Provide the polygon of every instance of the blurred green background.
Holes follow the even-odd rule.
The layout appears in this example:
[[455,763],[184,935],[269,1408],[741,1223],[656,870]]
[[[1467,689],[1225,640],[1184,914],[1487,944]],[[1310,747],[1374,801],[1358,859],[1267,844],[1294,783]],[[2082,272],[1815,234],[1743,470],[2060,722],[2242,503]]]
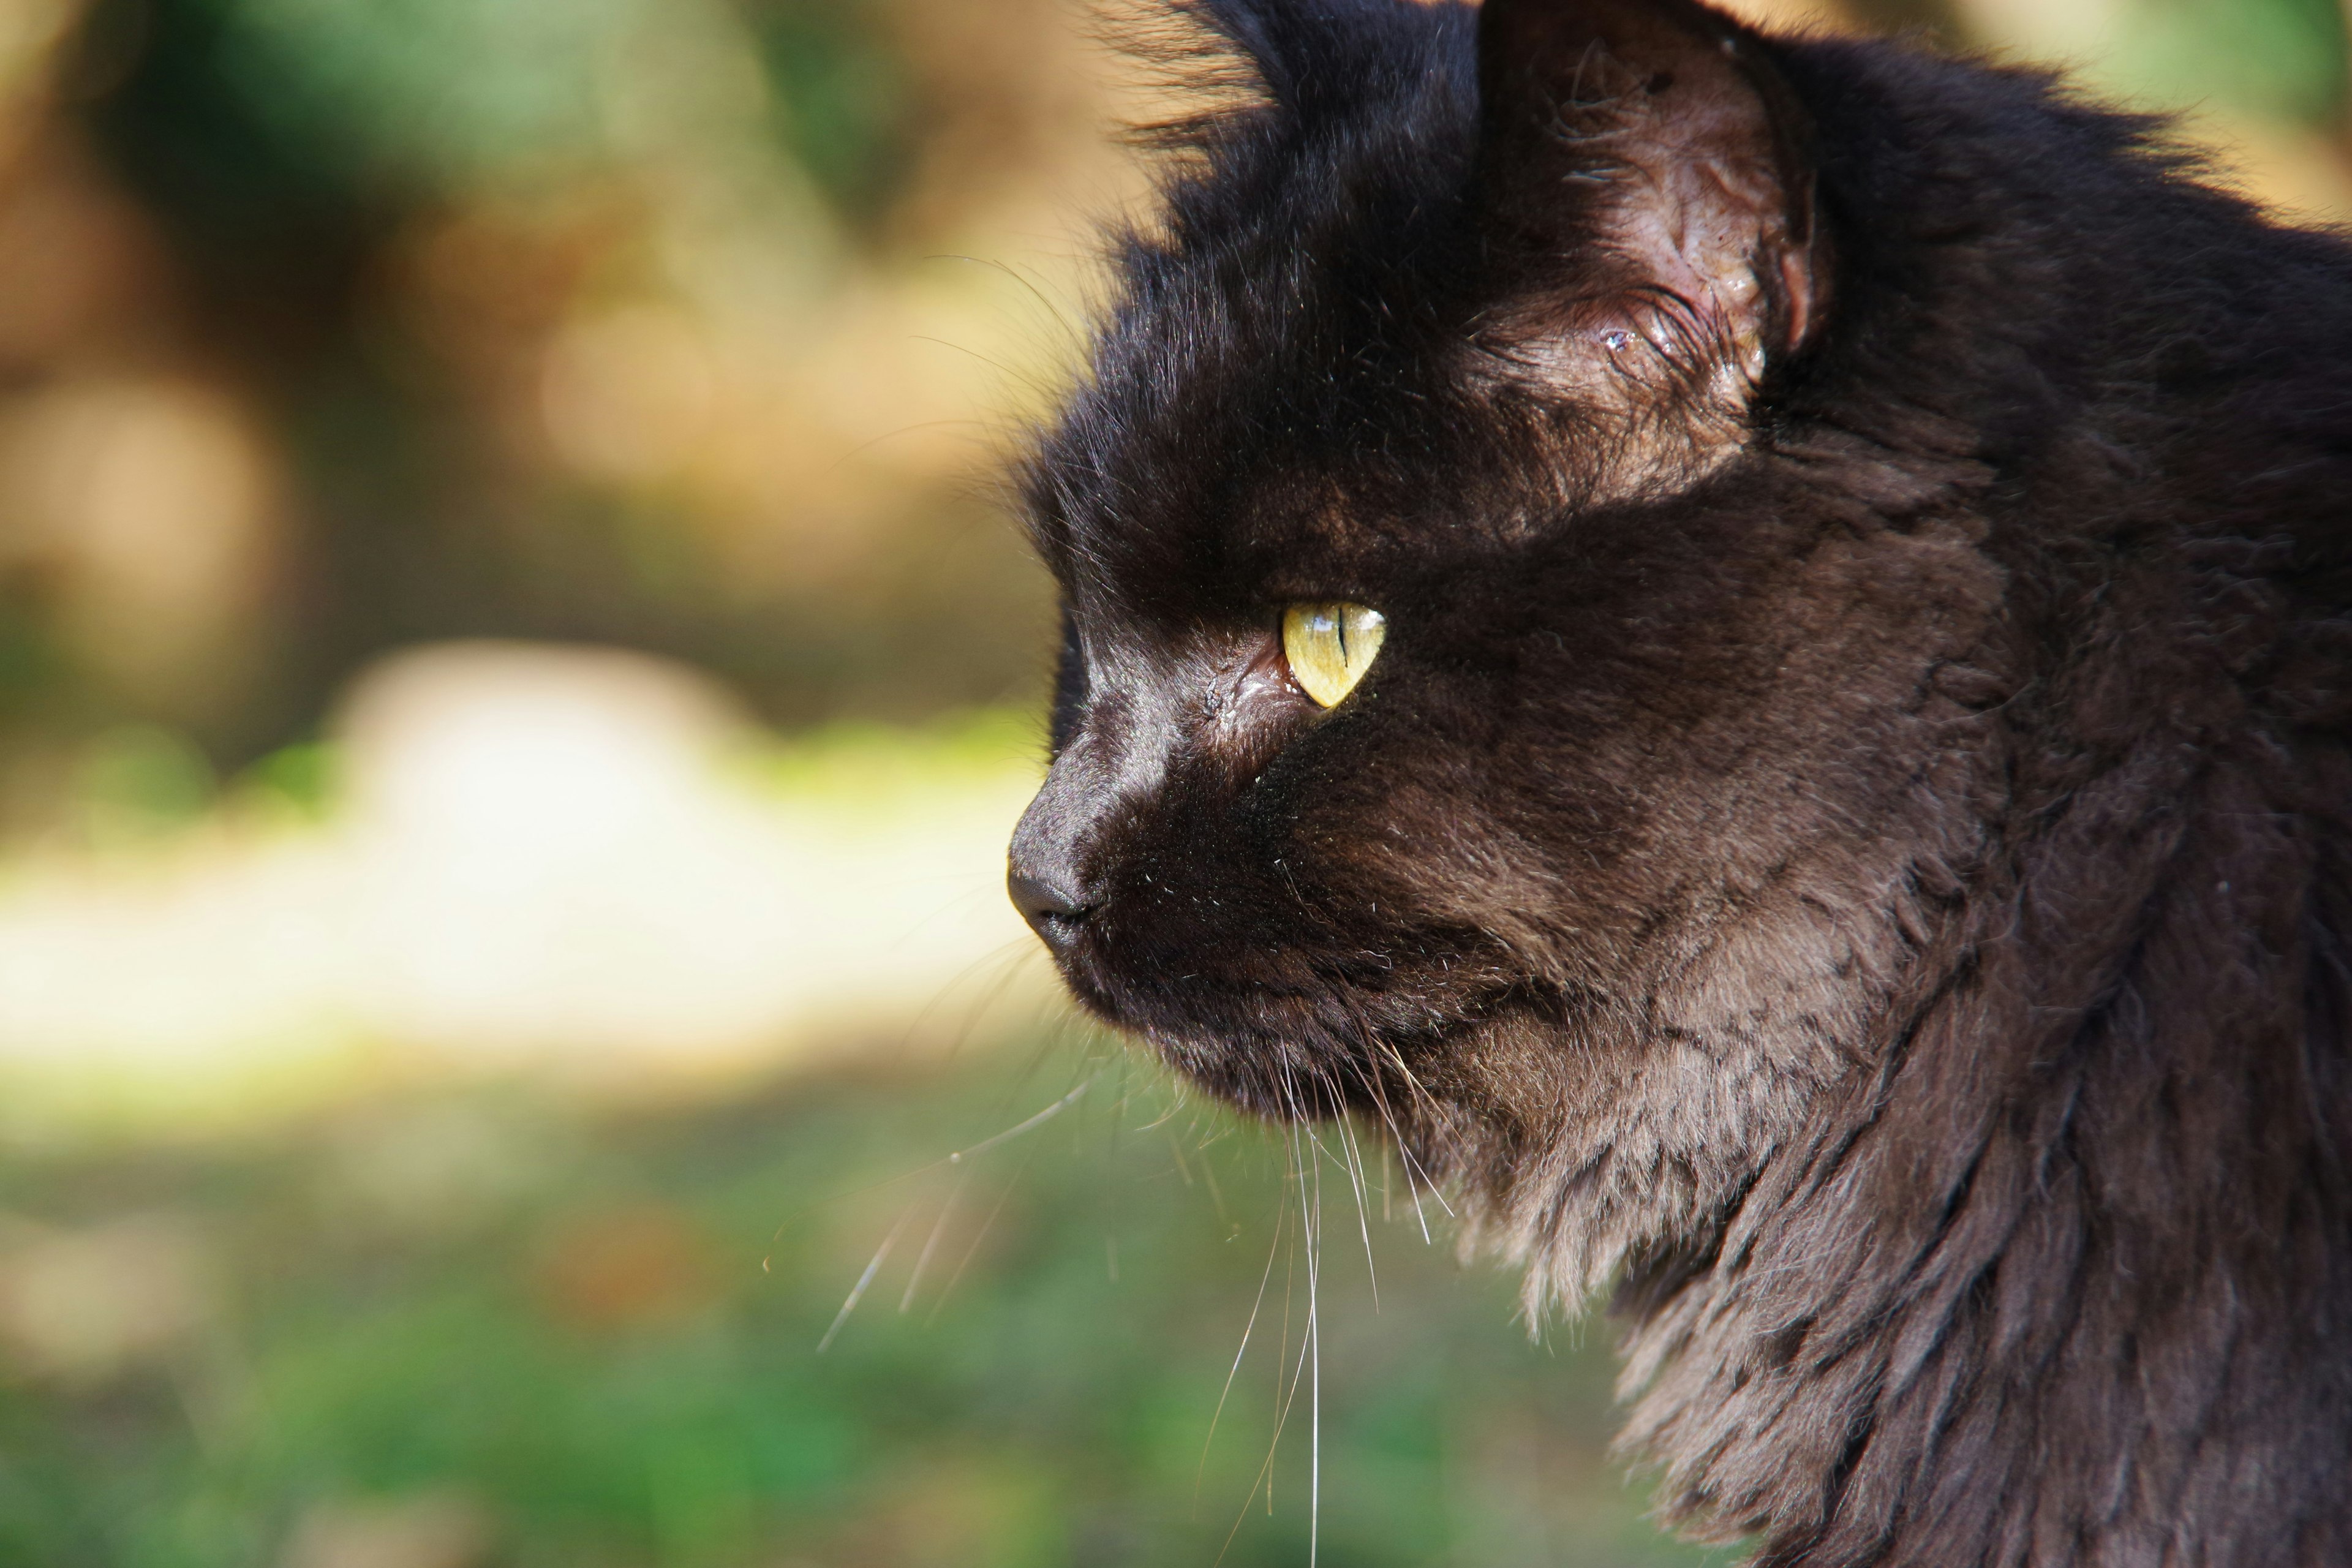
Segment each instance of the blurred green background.
[[[1097,279],[1087,224],[1144,195],[1109,132],[1151,99],[1072,0],[0,0],[0,1563],[280,1568],[1304,1563],[1511,1568],[1731,1561],[1664,1540],[1612,1461],[1605,1324],[1522,1330],[1507,1278],[1455,1263],[1443,1205],[1335,1129],[1306,1142],[1232,1122],[1069,1017],[1000,890],[1003,839],[1035,780],[1048,598],[995,489],[1006,451],[1070,376]],[[2073,66],[2095,90],[2181,111],[2222,173],[2278,209],[2323,218],[2348,209],[2345,22],[2334,0],[1750,0],[1747,11],[1790,26],[1890,27]]]

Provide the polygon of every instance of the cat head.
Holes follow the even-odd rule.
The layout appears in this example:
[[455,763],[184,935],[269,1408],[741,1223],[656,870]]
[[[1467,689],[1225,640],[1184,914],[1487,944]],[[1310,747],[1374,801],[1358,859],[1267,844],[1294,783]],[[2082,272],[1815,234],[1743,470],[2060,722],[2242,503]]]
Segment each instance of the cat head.
[[1930,675],[1974,642],[1999,584],[1934,481],[1811,420],[1841,333],[1842,240],[1817,189],[1813,122],[1775,44],[1687,0],[1194,0],[1180,15],[1246,71],[1244,101],[1183,127],[1158,223],[1118,247],[1118,290],[1084,383],[1027,469],[1027,510],[1064,605],[1049,777],[1012,842],[1012,891],[1082,1003],[1222,1095],[1274,1117],[1361,1110],[1386,1119],[1423,1163],[1461,1175],[1523,1247],[1570,1247],[1556,1269],[1586,1276],[1723,1201],[1817,1090],[1868,1058],[1870,1018],[1916,939],[1923,883],[1949,851],[1947,710]]

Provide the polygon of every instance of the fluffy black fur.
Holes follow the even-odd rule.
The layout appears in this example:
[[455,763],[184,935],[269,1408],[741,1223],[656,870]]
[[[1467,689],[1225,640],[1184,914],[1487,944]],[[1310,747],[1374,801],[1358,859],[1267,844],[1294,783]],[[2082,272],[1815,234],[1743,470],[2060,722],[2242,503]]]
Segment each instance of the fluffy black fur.
[[[1209,57],[1245,66],[1241,100],[1177,127],[1162,217],[1119,247],[1119,290],[1085,383],[1030,469],[1034,533],[1066,605],[1052,774],[1013,847],[1027,906],[1080,999],[1223,1095],[1270,1116],[1363,1113],[1471,1199],[1480,1232],[1528,1264],[1535,1300],[1618,1281],[1634,1448],[1662,1465],[1669,1510],[1705,1536],[1758,1535],[1769,1565],[2352,1563],[2352,247],[2269,224],[2163,149],[2160,124],[2090,107],[2047,79],[1865,42],[1766,40],[1681,0],[1196,0],[1182,15]],[[1361,687],[1327,713],[1289,680],[1276,628],[1284,603],[1337,597],[1381,608],[1389,640]]]

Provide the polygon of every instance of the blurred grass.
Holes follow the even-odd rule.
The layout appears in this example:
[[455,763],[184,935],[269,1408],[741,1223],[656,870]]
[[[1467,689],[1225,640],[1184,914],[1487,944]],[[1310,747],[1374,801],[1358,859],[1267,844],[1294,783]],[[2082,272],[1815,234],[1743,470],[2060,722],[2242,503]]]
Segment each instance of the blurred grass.
[[[514,1089],[383,1103],[255,1145],[17,1158],[0,1170],[0,1314],[10,1373],[0,1388],[0,1562],[152,1568],[288,1563],[590,1565],[1248,1565],[1306,1561],[1311,1379],[1298,1384],[1267,1499],[1258,1479],[1307,1324],[1306,1268],[1283,1138],[1170,1099],[1151,1069],[1051,1043],[931,1080],[840,1076],[720,1109],[619,1116]],[[1320,1562],[1331,1564],[1622,1565],[1706,1562],[1657,1535],[1602,1450],[1609,1365],[1601,1346],[1532,1345],[1513,1327],[1509,1282],[1424,1244],[1399,1190],[1384,1220],[1375,1185],[1365,1239],[1342,1166],[1322,1161]],[[71,1299],[76,1256],[82,1290],[177,1304],[159,1321],[79,1336],[26,1304]],[[1081,1098],[1034,1131],[951,1164],[944,1157],[1023,1121],[1079,1084]],[[888,1254],[824,1354],[816,1347],[884,1243]],[[1263,1279],[1270,1281],[1221,1416],[1217,1405]]]

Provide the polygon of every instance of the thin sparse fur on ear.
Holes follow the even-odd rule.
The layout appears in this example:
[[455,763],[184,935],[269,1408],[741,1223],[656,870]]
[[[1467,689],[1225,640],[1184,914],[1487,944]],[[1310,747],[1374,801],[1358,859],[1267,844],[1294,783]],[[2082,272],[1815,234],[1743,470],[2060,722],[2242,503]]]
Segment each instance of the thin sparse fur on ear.
[[1492,345],[1507,364],[1584,393],[1616,377],[1697,395],[1732,439],[1767,366],[1803,347],[1819,322],[1827,271],[1813,208],[1807,116],[1771,61],[1771,45],[1734,22],[1688,0],[1487,0],[1479,17],[1481,137],[1478,190],[1492,268],[1516,306],[1498,320]]
[[1169,0],[1163,4],[1104,8],[1098,15],[1097,32],[1103,42],[1145,68],[1151,88],[1172,101],[1171,111],[1124,126],[1125,140],[1150,151],[1179,154],[1206,153],[1244,124],[1278,110],[1278,71],[1269,75],[1268,63],[1277,58],[1254,8],[1224,0]]

